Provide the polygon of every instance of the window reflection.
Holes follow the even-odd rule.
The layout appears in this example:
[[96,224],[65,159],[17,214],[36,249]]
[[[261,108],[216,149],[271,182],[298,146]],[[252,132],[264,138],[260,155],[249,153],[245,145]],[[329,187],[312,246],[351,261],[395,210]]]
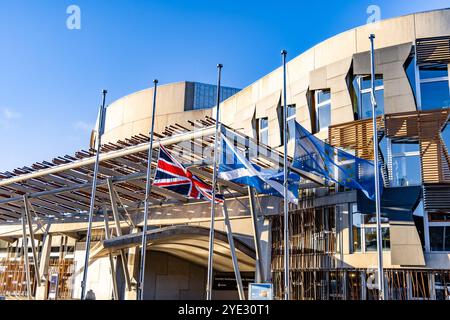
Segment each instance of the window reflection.
[[[193,109],[196,110],[211,108],[216,105],[217,86],[208,84],[198,83],[194,83],[194,98]],[[240,89],[233,88],[227,87],[221,87],[221,102],[240,91]]]
[[[377,251],[377,242],[376,227],[371,227],[367,228],[366,226],[365,231],[365,248],[366,252]],[[382,246],[383,250],[387,250],[390,249],[390,239],[389,228],[385,227],[381,227],[382,239]]]
[[421,101],[421,110],[428,110],[446,108],[450,107],[450,91],[448,73],[448,68],[446,64],[438,64],[428,64],[419,66],[420,85]]
[[258,119],[258,142],[263,144],[268,145],[268,136],[269,138],[268,131],[268,119],[267,117],[263,117],[263,118]]
[[419,185],[421,184],[421,166],[419,146],[418,142],[410,143],[402,143],[394,142],[391,144],[392,164],[392,175],[391,186],[395,187]]
[[316,90],[316,103],[317,123],[317,127],[318,131],[326,130],[331,123],[331,95],[330,90]]
[[[353,252],[371,252],[377,250],[376,227],[376,214],[363,214],[358,212],[356,203],[351,204],[352,220],[352,248]],[[390,250],[390,242],[389,219],[385,217],[381,217],[382,246],[383,250]]]
[[287,118],[288,134],[287,139],[288,137],[288,142],[291,138],[295,138],[295,130],[296,110],[296,105],[288,105],[287,114]]
[[[356,93],[358,106],[358,118],[363,119],[372,118],[371,83],[371,76],[356,76],[353,82],[353,85]],[[375,81],[375,97],[377,105],[377,109],[376,112],[377,116],[384,114],[384,85],[383,80],[381,75],[377,75]]]

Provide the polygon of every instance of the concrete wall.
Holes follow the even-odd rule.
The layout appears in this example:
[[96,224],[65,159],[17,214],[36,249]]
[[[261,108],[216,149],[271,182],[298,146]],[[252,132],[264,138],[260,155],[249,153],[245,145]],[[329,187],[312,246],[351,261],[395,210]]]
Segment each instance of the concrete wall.
[[[370,43],[368,37],[371,32],[376,34],[375,44],[377,68],[377,73],[383,74],[385,89],[385,105],[387,113],[410,111],[416,109],[414,98],[403,68],[404,63],[416,38],[442,36],[450,36],[450,9],[441,10],[414,14],[381,21],[375,24],[367,25],[339,34],[323,42],[294,58],[287,64],[287,104],[296,104],[297,110],[297,121],[308,129],[311,129],[311,107],[308,101],[308,90],[323,89],[327,88],[331,89],[331,124],[338,124],[354,120],[353,111],[348,85],[345,80],[355,59],[359,60],[357,73],[366,74],[371,70],[366,67],[370,64],[369,55]],[[279,125],[276,121],[275,105],[269,108],[262,102],[279,93],[282,89],[282,69],[278,68],[228,99],[222,104],[221,121],[252,136],[254,132],[252,128],[252,120],[261,116],[268,116],[271,123],[269,129],[269,146],[274,147],[279,147]],[[326,138],[326,133],[317,135],[321,138]]]
[[[109,257],[93,260],[89,266],[87,283],[88,283],[86,292],[91,289],[94,291],[97,300],[111,300],[113,291],[112,286],[112,279],[110,270]],[[74,257],[75,271],[73,291],[72,297],[75,299],[80,299],[81,295],[81,284],[83,276],[85,251],[85,242],[80,242],[76,244]],[[91,251],[92,253],[96,243],[92,243]]]
[[[102,138],[102,143],[112,142],[114,143],[121,139],[128,138],[134,135],[143,134],[148,134],[150,130],[153,101],[154,89],[150,88],[126,96],[112,103],[108,106],[105,120],[105,132]],[[211,115],[211,110],[201,110],[185,111],[185,105],[188,101],[189,92],[186,92],[187,82],[179,82],[158,87],[157,96],[155,131],[161,133],[167,125],[178,123],[185,124],[190,120],[200,119]],[[93,140],[90,144],[93,145]]]
[[[385,105],[387,113],[416,110],[413,94],[403,69],[403,65],[416,38],[443,36],[450,36],[450,9],[446,9],[408,15],[381,21],[375,24],[366,25],[341,33],[322,42],[289,61],[287,68],[287,104],[295,104],[297,108],[297,120],[311,131],[312,112],[308,91],[319,89],[331,89],[331,102],[332,106],[331,119],[332,125],[354,120],[353,107],[346,78],[353,65],[357,74],[368,74],[370,41],[368,37],[371,32],[376,35],[375,43],[377,68],[377,73],[383,74],[385,86]],[[255,136],[254,119],[262,117],[269,117],[269,144],[272,148],[281,146],[280,119],[277,110],[281,102],[282,78],[282,69],[278,68],[222,103],[221,121],[250,136]],[[109,106],[106,119],[105,142],[113,142],[140,133],[148,133],[150,126],[150,117],[153,89],[146,89],[117,100]],[[184,112],[187,94],[186,81],[158,87],[156,132],[161,132],[167,125],[216,115],[212,109]],[[317,135],[322,139],[327,136],[326,131]]]

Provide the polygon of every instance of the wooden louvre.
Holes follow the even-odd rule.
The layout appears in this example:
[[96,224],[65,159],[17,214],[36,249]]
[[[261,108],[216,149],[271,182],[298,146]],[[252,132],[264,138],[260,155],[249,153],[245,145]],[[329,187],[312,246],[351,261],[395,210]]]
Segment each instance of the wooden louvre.
[[417,59],[417,64],[430,63],[450,63],[450,36],[445,36],[443,37],[438,37],[418,39],[416,43]]
[[[373,130],[372,119],[366,119],[330,126],[329,129],[329,142],[332,146],[355,150],[355,155],[366,160],[374,160],[373,151]],[[378,130],[383,131],[384,127],[384,123],[383,119],[380,115],[377,119]]]
[[450,184],[431,184],[424,186],[424,205],[426,210],[429,211],[441,213],[450,213]]
[[386,115],[385,126],[386,124],[386,135],[391,138],[402,138],[417,139],[420,144],[422,179],[424,183],[450,183],[450,157],[447,147],[440,134],[449,119],[450,113],[450,109],[441,109],[443,110],[417,111]]

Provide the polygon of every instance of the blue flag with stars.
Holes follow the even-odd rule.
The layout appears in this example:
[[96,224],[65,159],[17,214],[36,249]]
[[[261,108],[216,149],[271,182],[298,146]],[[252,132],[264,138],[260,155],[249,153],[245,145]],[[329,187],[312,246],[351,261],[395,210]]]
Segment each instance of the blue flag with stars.
[[328,144],[313,135],[302,126],[296,122],[295,125],[295,151],[293,167],[315,174],[327,180],[351,189],[360,189],[370,200],[375,200],[375,194],[374,165],[373,161],[369,161],[355,156],[349,153]]

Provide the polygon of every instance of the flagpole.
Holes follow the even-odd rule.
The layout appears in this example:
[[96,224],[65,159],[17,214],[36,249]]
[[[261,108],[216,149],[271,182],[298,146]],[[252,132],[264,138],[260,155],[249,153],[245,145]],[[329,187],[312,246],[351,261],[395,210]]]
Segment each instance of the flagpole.
[[223,66],[222,64],[217,64],[218,74],[217,88],[216,115],[216,123],[215,130],[214,151],[213,168],[212,187],[211,215],[209,242],[208,269],[207,273],[207,277],[206,300],[212,300],[213,271],[213,261],[214,239],[215,208],[216,191],[217,169],[218,142],[219,126],[219,112],[220,100],[221,78],[221,74]]
[[101,137],[104,131],[104,123],[106,110],[105,109],[105,105],[107,90],[102,90],[102,104],[100,107],[99,116],[99,120],[96,145],[96,157],[94,167],[94,173],[92,185],[90,204],[88,225],[86,242],[85,251],[85,258],[84,263],[83,278],[81,284],[81,300],[85,300],[86,291],[87,279],[89,264],[89,260],[91,239],[92,229],[92,225],[95,203],[95,197],[97,185],[97,180],[99,165],[99,160],[101,144]]
[[283,111],[283,133],[284,155],[284,164],[283,162],[284,176],[284,217],[284,290],[285,288],[284,297],[285,300],[290,300],[290,278],[289,271],[290,253],[289,228],[288,195],[288,163],[287,156],[288,150],[287,127],[287,110],[286,77],[286,63],[287,51],[283,49],[281,53],[283,60],[283,102],[284,106]]
[[151,169],[153,149],[154,132],[156,105],[157,91],[158,81],[156,78],[153,82],[154,86],[153,94],[152,121],[150,133],[150,137],[148,155],[147,165],[146,184],[146,192],[144,202],[144,207],[143,228],[142,235],[141,252],[141,256],[139,278],[138,291],[137,300],[144,300],[144,292],[145,270],[147,239],[148,218],[149,212],[149,199],[150,197],[152,184],[151,179]]
[[385,300],[384,278],[382,248],[381,218],[380,203],[380,183],[378,153],[378,143],[377,120],[376,112],[377,108],[377,103],[375,97],[375,67],[374,44],[375,35],[371,34],[369,37],[371,44],[371,100],[372,104],[373,126],[373,134],[374,156],[374,164],[375,186],[376,221],[376,226],[378,265],[378,273],[379,295],[379,300]]

